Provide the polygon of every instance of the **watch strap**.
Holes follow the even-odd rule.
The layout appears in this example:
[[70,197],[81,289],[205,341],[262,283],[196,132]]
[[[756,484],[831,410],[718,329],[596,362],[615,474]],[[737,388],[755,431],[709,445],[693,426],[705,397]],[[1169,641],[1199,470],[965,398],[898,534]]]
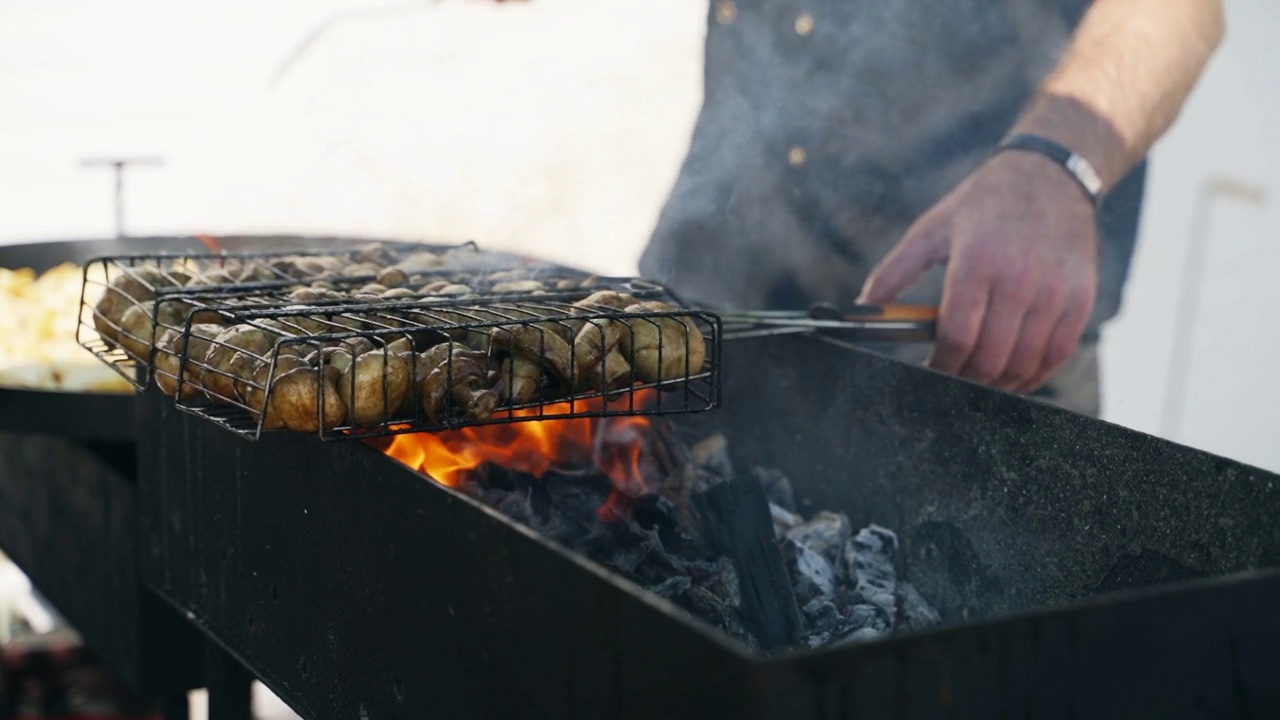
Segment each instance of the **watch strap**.
[[1101,202],[1103,193],[1103,182],[1093,166],[1087,159],[1053,140],[1035,134],[1016,134],[1007,138],[997,146],[995,153],[1011,150],[1018,150],[1036,153],[1049,158],[1064,168],[1082,188],[1095,207]]

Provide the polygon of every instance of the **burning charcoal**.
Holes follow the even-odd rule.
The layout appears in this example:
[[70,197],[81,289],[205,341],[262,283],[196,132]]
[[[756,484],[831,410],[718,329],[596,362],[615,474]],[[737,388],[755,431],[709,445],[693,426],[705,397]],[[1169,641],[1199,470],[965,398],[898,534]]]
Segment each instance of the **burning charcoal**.
[[507,496],[491,506],[516,521],[528,525],[532,521],[534,514],[531,498],[531,493],[527,491],[518,491],[505,494]]
[[716,434],[704,439],[690,448],[690,453],[693,461],[697,466],[710,472],[723,480],[729,480],[735,477],[727,446],[727,439],[721,434]]
[[686,576],[674,576],[656,585],[647,588],[649,591],[667,599],[671,599],[676,596],[685,592],[692,586],[692,580]]
[[844,555],[846,570],[856,581],[855,589],[862,598],[879,608],[887,615],[892,617],[896,608],[895,593],[896,578],[893,563],[893,556],[898,544],[896,535],[891,531],[875,525],[863,529],[845,546]]
[[897,618],[894,629],[902,629],[906,630],[930,627],[939,624],[941,619],[938,613],[920,594],[910,583],[899,583],[898,589]]
[[764,489],[766,496],[773,503],[793,513],[797,512],[797,507],[792,486],[790,480],[778,470],[770,468],[755,468],[752,473]]
[[636,523],[647,529],[656,528],[663,530],[669,530],[679,527],[678,510],[674,503],[666,497],[661,495],[646,495],[634,499],[631,508],[632,516]]
[[788,568],[791,574],[798,602],[805,603],[813,599],[834,596],[836,589],[836,571],[825,557],[806,546],[788,540],[786,544],[788,559]]
[[804,546],[821,555],[833,563],[839,563],[841,552],[852,535],[851,525],[847,516],[822,510],[809,521],[792,528],[787,534],[787,538],[796,544]]

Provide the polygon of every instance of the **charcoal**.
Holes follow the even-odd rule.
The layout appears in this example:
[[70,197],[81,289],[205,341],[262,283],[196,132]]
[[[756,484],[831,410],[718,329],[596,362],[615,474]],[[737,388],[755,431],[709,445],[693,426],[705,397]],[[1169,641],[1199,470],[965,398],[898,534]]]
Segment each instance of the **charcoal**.
[[670,499],[661,495],[647,495],[634,499],[631,509],[632,518],[642,527],[663,530],[673,530],[680,527],[677,507]]
[[532,495],[532,490],[517,490],[505,494],[507,496],[490,505],[518,522],[528,525],[534,518],[534,511],[531,499]]
[[803,522],[803,518],[799,515],[790,511],[775,503],[770,502],[770,511],[774,523],[775,535],[779,540],[785,537],[787,531],[799,525]]
[[651,545],[645,541],[622,546],[616,546],[600,555],[600,559],[604,564],[629,575],[634,573],[639,565],[646,559],[652,549]]
[[[791,481],[779,471],[760,467],[740,478],[735,475],[724,436],[714,435],[689,448],[673,439],[668,431],[653,434],[665,445],[639,465],[643,478],[658,478],[632,497],[637,488],[616,488],[603,471],[591,466],[554,469],[542,477],[486,464],[470,474],[459,490],[548,538],[590,558],[673,603],[752,648],[773,650],[800,643],[813,647],[865,642],[896,630],[929,627],[941,621],[937,612],[909,583],[898,582],[893,564],[899,538],[891,531],[873,524],[856,532],[845,514],[822,511],[807,519],[798,513]],[[597,464],[634,446],[636,428],[621,424],[598,435],[594,460]]]
[[941,619],[938,613],[911,584],[903,582],[898,584],[897,622],[896,627],[909,630],[930,627],[940,623]]
[[779,470],[771,468],[755,468],[752,472],[753,476],[762,486],[769,501],[793,513],[799,512],[797,506],[791,481]]
[[895,591],[896,580],[892,557],[898,544],[896,535],[890,530],[874,525],[859,531],[857,535],[846,544],[844,551],[846,570],[855,581],[855,589],[862,598],[880,608],[892,617],[896,608]]
[[742,607],[747,625],[766,648],[772,649],[786,646],[799,641],[802,628],[793,585],[776,541],[768,503],[760,486],[752,480],[726,481],[692,498],[702,535],[710,548],[732,559],[741,585]]
[[722,481],[727,481],[736,477],[728,452],[727,440],[723,435],[717,434],[706,438],[690,448],[690,454],[694,464],[700,468],[710,472]]
[[839,563],[843,549],[852,536],[851,523],[846,515],[823,511],[818,513],[810,520],[794,527],[786,533],[786,538],[795,543],[806,547],[823,556],[831,563]]
[[835,604],[826,598],[816,598],[804,606],[803,611],[805,618],[810,624],[811,628],[832,630],[843,618]]
[[823,556],[804,545],[798,544],[788,539],[784,547],[784,556],[788,559],[787,566],[791,576],[797,601],[804,604],[816,598],[834,596],[836,589],[836,573],[830,562]]
[[732,609],[741,614],[742,606],[742,595],[740,582],[733,562],[727,558],[717,558],[714,563],[707,566],[708,571],[694,574],[699,580],[699,584],[720,599],[724,607]]
[[656,585],[650,586],[646,589],[664,598],[670,599],[687,591],[692,586],[692,580],[687,576],[673,576]]

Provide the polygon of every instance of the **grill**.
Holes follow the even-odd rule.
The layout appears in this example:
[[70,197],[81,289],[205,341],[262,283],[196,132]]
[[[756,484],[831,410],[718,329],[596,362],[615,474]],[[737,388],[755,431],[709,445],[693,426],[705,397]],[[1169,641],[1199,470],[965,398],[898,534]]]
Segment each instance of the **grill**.
[[[115,507],[114,500],[76,500],[84,480],[64,463],[9,452],[0,485],[0,542],[17,544],[24,567],[104,546],[125,547],[145,587],[128,591],[161,600],[193,623],[216,648],[206,668],[214,697],[232,697],[244,678],[221,660],[228,654],[308,719],[361,717],[822,718],[992,718],[1270,717],[1280,711],[1277,604],[1280,591],[1280,475],[887,359],[810,332],[739,339],[721,351],[708,334],[708,384],[724,406],[653,419],[674,437],[692,440],[723,433],[735,468],[776,467],[792,480],[800,511],[843,511],[857,528],[879,523],[898,532],[897,572],[938,609],[941,625],[845,646],[808,649],[753,647],[693,616],[663,596],[460,491],[429,480],[381,451],[383,441],[326,443],[314,434],[265,432],[252,444],[208,421],[205,398],[171,399],[152,381],[123,414],[136,413],[136,479],[110,498],[128,499],[130,514],[106,540],[64,545],[37,521],[48,502],[33,487],[63,496],[66,511]],[[318,310],[355,316],[458,311],[466,299],[407,299]],[[506,317],[429,327],[467,353],[467,340],[516,323]],[[33,576],[86,618],[93,613],[92,590],[47,572]],[[355,330],[330,352],[366,341],[385,359],[405,327]],[[283,309],[214,301],[197,307],[263,324]],[[620,394],[629,412],[683,392],[679,385]],[[573,305],[573,296],[505,298],[506,304]],[[276,361],[285,347],[313,341],[310,334],[273,343]],[[24,522],[48,542],[22,544]],[[562,312],[541,324],[589,320]],[[145,639],[162,631],[135,624]],[[248,403],[229,412],[251,418]],[[190,358],[170,378],[181,382]]]
[[845,647],[770,652],[748,648],[625,578],[521,526],[464,494],[431,482],[363,443],[320,443],[313,437],[281,434],[251,445],[179,411],[153,391],[142,399],[144,518],[144,576],[165,598],[197,621],[305,717],[880,718],[1258,717],[1279,710],[1276,602],[1280,600],[1279,478],[1271,473],[813,337],[745,339],[723,358],[724,408],[669,418],[674,432],[694,438],[722,431],[738,467],[777,466],[793,480],[802,508],[843,510],[857,526],[878,522],[899,531],[901,572],[942,612],[943,626]]
[[696,412],[718,405],[719,318],[709,313],[680,309],[679,301],[659,286],[636,279],[595,277],[573,270],[479,250],[473,245],[433,250],[375,245],[338,253],[236,255],[138,255],[99,259],[86,268],[81,314],[82,344],[143,388],[151,378],[184,409],[255,441],[266,430],[314,432],[325,439],[346,439],[536,419]]

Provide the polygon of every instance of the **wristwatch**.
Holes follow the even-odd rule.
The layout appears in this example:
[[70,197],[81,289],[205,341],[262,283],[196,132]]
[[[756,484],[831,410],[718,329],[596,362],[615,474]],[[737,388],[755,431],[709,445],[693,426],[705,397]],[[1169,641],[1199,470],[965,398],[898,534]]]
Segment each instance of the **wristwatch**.
[[1082,188],[1095,207],[1101,202],[1103,193],[1103,182],[1093,166],[1088,160],[1053,140],[1035,134],[1015,134],[1002,141],[995,150],[996,154],[1008,150],[1020,150],[1036,153],[1049,158],[1064,168]]

